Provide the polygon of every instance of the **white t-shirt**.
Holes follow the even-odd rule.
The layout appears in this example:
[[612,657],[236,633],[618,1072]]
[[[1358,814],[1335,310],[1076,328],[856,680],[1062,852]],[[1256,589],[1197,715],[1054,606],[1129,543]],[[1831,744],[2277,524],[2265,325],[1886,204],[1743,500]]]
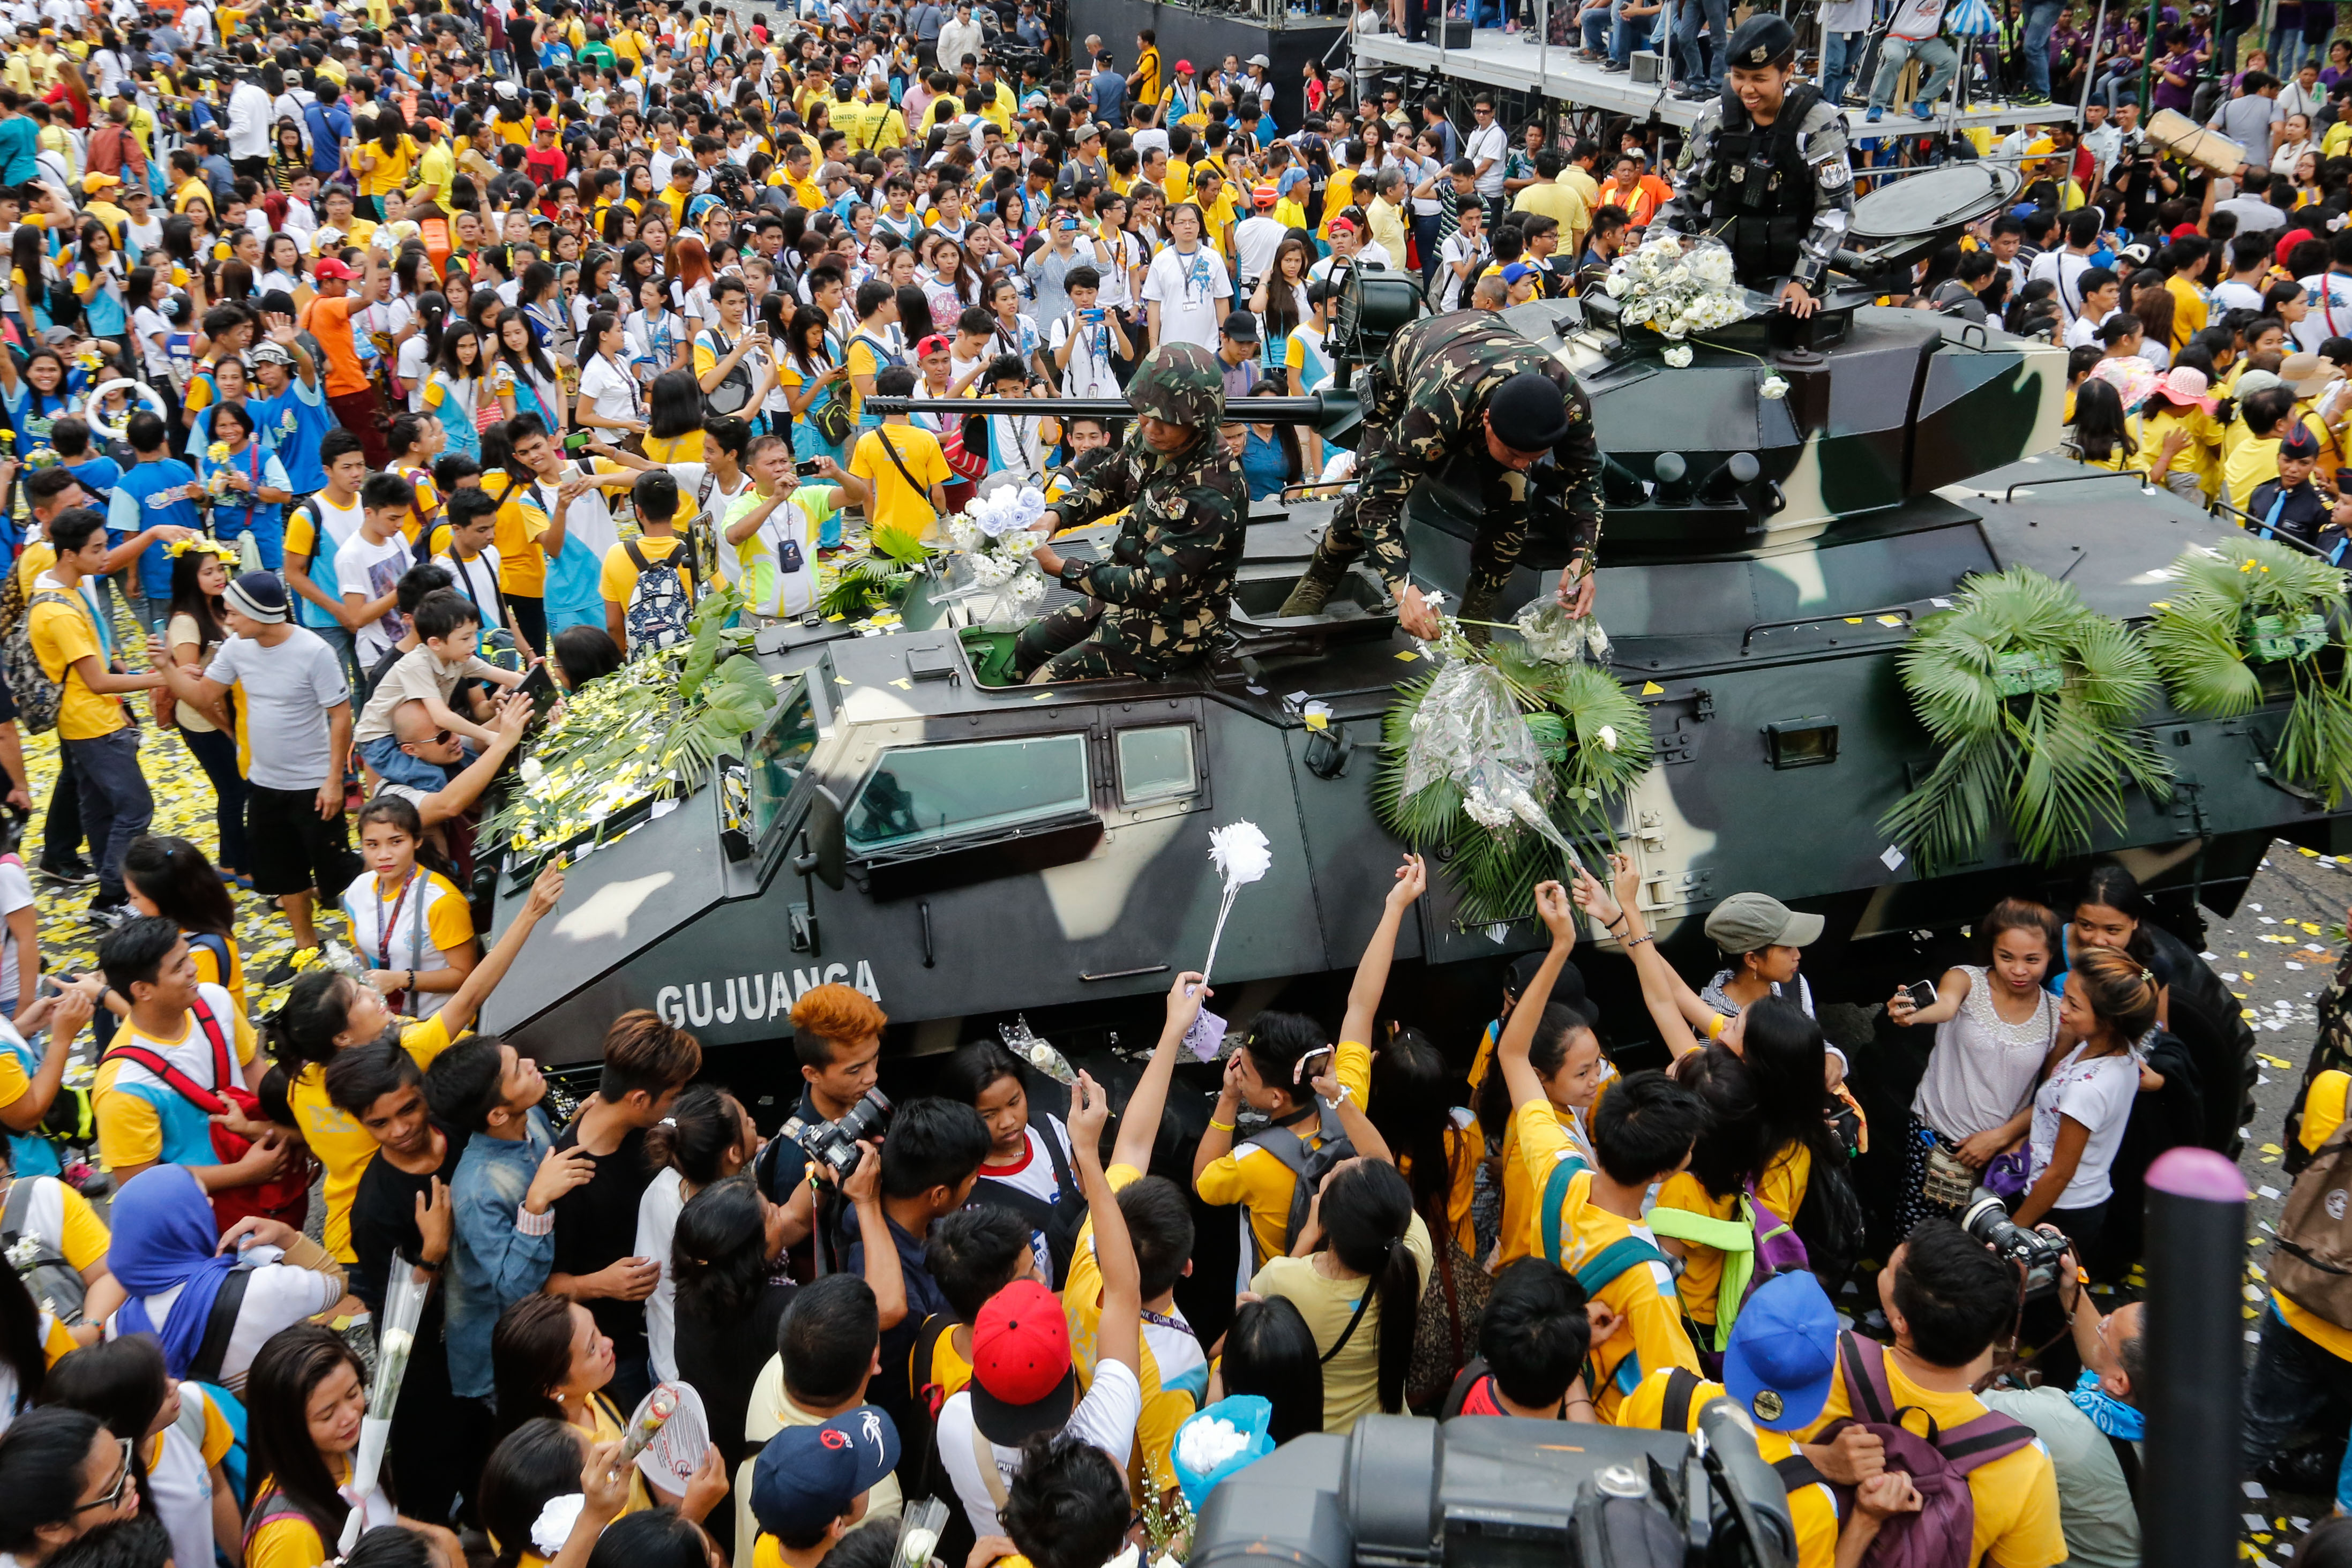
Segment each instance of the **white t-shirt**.
[[1498,120],[1471,133],[1463,155],[1475,166],[1491,159],[1492,166],[1475,178],[1475,190],[1482,197],[1500,196],[1503,193],[1507,156],[1507,135]]
[[435,556],[433,560],[451,572],[454,590],[467,597],[480,612],[484,632],[506,627],[503,601],[498,591],[499,558],[495,546],[486,546],[471,561],[460,561],[452,551]]
[[2332,271],[2301,278],[2309,301],[2308,314],[2290,329],[2299,349],[2315,353],[2328,338],[2352,335],[2352,277]]
[[675,1285],[671,1264],[674,1233],[686,1199],[680,1173],[673,1167],[661,1170],[640,1196],[633,1255],[656,1260],[659,1268],[658,1282],[645,1302],[645,1318],[650,1359],[658,1380],[670,1381],[678,1377],[675,1354]]
[[[27,873],[14,855],[0,860],[0,923],[17,911],[33,905],[35,902]],[[20,978],[18,945],[12,931],[0,934],[0,999],[14,999],[18,994]]]
[[[355,593],[368,602],[390,594],[414,559],[410,545],[397,534],[376,545],[359,535],[340,546],[336,559],[338,593],[347,601]],[[354,632],[360,667],[368,668],[406,634],[407,622],[395,605]]]
[[1142,296],[1144,302],[1160,304],[1160,341],[1193,343],[1214,352],[1218,346],[1218,331],[1233,289],[1223,258],[1205,244],[1187,256],[1171,246],[1155,256],[1147,272]]
[[1072,316],[1053,321],[1047,344],[1057,363],[1063,345],[1071,340],[1074,330],[1077,334],[1066,367],[1060,372],[1062,396],[1078,398],[1115,397],[1121,395],[1109,356],[1109,329],[1102,323],[1077,323]]
[[2246,284],[2232,278],[2224,280],[2212,289],[2210,307],[2216,316],[2230,309],[2243,308],[2259,312],[2263,307],[2263,295],[2261,291]]
[[[1119,1361],[1098,1361],[1091,1386],[1075,1407],[1064,1430],[1100,1448],[1121,1471],[1126,1470],[1141,1408],[1141,1388],[1135,1373]],[[975,1449],[971,1391],[967,1388],[948,1399],[937,1421],[936,1433],[940,1458],[976,1535],[1002,1533],[991,1490],[981,1479]],[[990,1447],[1002,1481],[1008,1484],[1020,1469],[1021,1449],[991,1443]]]
[[[1054,1146],[1057,1146],[1064,1167],[1075,1165],[1069,1137],[1060,1119],[1046,1113],[1044,1129],[1033,1119],[1025,1129],[1026,1145],[1022,1163],[1014,1168],[982,1166],[980,1176],[1050,1205],[1057,1201],[1062,1190],[1057,1180]],[[1049,1280],[1054,1276],[1050,1246],[1044,1233],[1032,1230],[1032,1245],[1041,1278]]]
[[2105,1201],[2113,1192],[2108,1172],[2126,1129],[2138,1085],[2140,1059],[2131,1051],[2084,1061],[2085,1043],[2071,1051],[2035,1092],[2030,1140],[2033,1176],[2037,1181],[2053,1155],[2062,1118],[2072,1118],[2090,1131],[2074,1177],[2053,1208],[2058,1211],[2092,1207]]
[[251,738],[246,775],[248,783],[273,789],[317,791],[328,779],[331,770],[329,709],[350,702],[350,692],[339,658],[324,641],[306,628],[298,627],[276,648],[234,635],[219,647],[205,673],[207,679],[244,688],[246,733]]
[[[343,893],[341,907],[351,923],[353,945],[364,957],[373,957],[380,967],[430,973],[450,968],[446,950],[469,944],[474,925],[464,896],[446,878],[420,866],[413,869],[409,879],[388,897],[382,894],[373,871],[363,872]],[[439,1011],[453,993],[412,989],[400,1010],[407,1016],[423,1019]]]
[[599,418],[613,421],[631,421],[640,419],[640,393],[634,378],[600,353],[590,358],[582,368],[579,392],[591,398],[593,409]]
[[1441,310],[1449,312],[1463,308],[1465,294],[1475,286],[1475,267],[1468,283],[1453,270],[1454,264],[1481,260],[1487,255],[1488,247],[1484,234],[1474,236],[1464,231],[1458,231],[1444,241],[1441,248]]
[[397,351],[396,369],[398,377],[407,389],[405,402],[410,412],[421,414],[424,411],[424,389],[431,375],[431,362],[427,356],[425,340],[421,334],[404,340]]
[[[242,1394],[251,1362],[267,1340],[331,1306],[341,1297],[341,1282],[332,1276],[274,1261],[279,1254],[275,1247],[248,1249],[247,1257],[271,1259],[253,1268],[223,1362],[219,1382],[233,1393]],[[174,1285],[165,1291],[142,1298],[150,1322],[162,1324],[184,1285]],[[106,1338],[121,1338],[119,1313],[106,1321]]]
[[170,354],[160,345],[175,330],[171,322],[158,311],[148,306],[140,306],[133,311],[133,321],[144,366],[151,382],[171,385]]
[[1236,254],[1236,268],[1241,277],[1254,281],[1264,277],[1272,268],[1282,241],[1288,234],[1287,226],[1269,215],[1254,215],[1244,219],[1234,226],[1234,239]]
[[175,1562],[206,1563],[215,1544],[212,1511],[213,1490],[209,1466],[205,1462],[203,1438],[216,1418],[207,1396],[199,1385],[183,1380],[178,1386],[181,1416],[152,1439],[147,1487],[156,1514],[172,1536]]

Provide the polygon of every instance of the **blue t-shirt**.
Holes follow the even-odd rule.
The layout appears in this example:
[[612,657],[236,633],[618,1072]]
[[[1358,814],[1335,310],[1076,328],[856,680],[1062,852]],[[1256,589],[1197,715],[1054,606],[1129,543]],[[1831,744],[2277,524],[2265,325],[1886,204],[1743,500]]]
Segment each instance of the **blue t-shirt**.
[[106,505],[122,473],[121,465],[111,457],[101,456],[65,465],[100,507]]
[[18,113],[0,122],[0,184],[20,185],[35,179],[37,131],[34,120]]
[[[120,479],[109,506],[107,525],[111,537],[128,537],[158,524],[178,525],[201,532],[204,524],[194,503],[172,492],[195,482],[195,474],[189,465],[169,458],[138,465]],[[165,544],[152,543],[140,557],[140,580],[150,597],[163,597],[168,591],[172,566]]]
[[286,391],[273,397],[248,397],[247,406],[291,481],[289,487],[297,495],[307,495],[323,487],[327,479],[319,455],[324,434],[337,423],[328,410],[321,388],[306,383],[296,374]]

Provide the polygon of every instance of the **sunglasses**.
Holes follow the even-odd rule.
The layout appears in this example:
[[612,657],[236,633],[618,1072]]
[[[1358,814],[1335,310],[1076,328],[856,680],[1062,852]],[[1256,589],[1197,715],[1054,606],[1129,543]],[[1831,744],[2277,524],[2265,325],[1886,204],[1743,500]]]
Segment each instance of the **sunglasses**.
[[125,1491],[132,1482],[132,1463],[133,1443],[130,1438],[119,1438],[120,1453],[119,1469],[110,1489],[97,1499],[79,1504],[73,1511],[77,1513],[95,1509],[112,1509],[118,1506]]

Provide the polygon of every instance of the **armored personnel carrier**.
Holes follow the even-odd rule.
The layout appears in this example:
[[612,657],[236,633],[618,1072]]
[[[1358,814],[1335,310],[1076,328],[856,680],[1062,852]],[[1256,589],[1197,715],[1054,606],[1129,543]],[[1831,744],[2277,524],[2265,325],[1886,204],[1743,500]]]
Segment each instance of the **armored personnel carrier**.
[[[845,981],[878,998],[911,1051],[944,1050],[998,1017],[1133,1013],[1204,956],[1222,892],[1206,850],[1212,827],[1246,819],[1269,838],[1275,872],[1237,899],[1213,977],[1225,1001],[1355,964],[1397,860],[1370,801],[1381,720],[1398,685],[1433,668],[1376,581],[1360,570],[1315,618],[1275,614],[1311,553],[1330,501],[1255,506],[1227,648],[1203,666],[1166,680],[991,685],[986,636],[921,581],[892,630],[859,635],[841,622],[767,630],[754,656],[789,681],[782,707],[747,743],[733,788],[702,789],[575,864],[559,917],[493,998],[484,1021],[553,1065],[593,1059],[604,1027],[623,1008],[651,1007],[718,1045],[786,1038],[791,999],[819,982]],[[1960,925],[2021,886],[2053,895],[2081,867],[2030,868],[1998,833],[1975,862],[1927,880],[1876,824],[1937,759],[1896,675],[1909,630],[1972,576],[2027,562],[2115,617],[2147,618],[2175,556],[2234,527],[2168,495],[2057,456],[2066,353],[1926,311],[1876,307],[1867,272],[1807,324],[1766,316],[1721,330],[1679,370],[1615,330],[1604,299],[1530,302],[1507,317],[1572,367],[1591,394],[1609,471],[1597,611],[1614,643],[1614,672],[1648,714],[1656,763],[1622,807],[1622,842],[1638,862],[1652,921],[1695,949],[1703,914],[1729,894],[1757,888],[1828,916],[1831,944]],[[2167,804],[2127,791],[2126,821],[2095,841],[2154,888],[2229,910],[2274,835],[2336,850],[2344,819],[2269,777],[2274,710],[2223,721],[2156,714],[2149,727],[2178,783]],[[1541,938],[1533,920],[1466,927],[1442,867],[1399,952],[1437,966],[1521,951]],[[1441,476],[1414,497],[1408,521],[1416,574],[1454,596],[1466,573],[1474,507]],[[1368,273],[1350,298],[1360,340],[1411,316],[1411,283]],[[1564,560],[1562,528],[1538,510],[1511,602],[1548,591]],[[1333,395],[1277,402],[1269,413],[1344,429],[1352,405]],[[523,895],[528,866],[499,877],[501,916]],[[2233,1097],[2215,1094],[2217,1128],[2239,1125]],[[1759,395],[1768,371],[1787,382],[1784,398]]]

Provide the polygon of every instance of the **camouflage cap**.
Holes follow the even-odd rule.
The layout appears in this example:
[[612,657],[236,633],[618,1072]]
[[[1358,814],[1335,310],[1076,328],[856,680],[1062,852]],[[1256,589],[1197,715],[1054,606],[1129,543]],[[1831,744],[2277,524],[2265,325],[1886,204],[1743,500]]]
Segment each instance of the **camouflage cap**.
[[1194,344],[1170,341],[1155,348],[1147,354],[1132,378],[1127,392],[1128,401],[1139,414],[1196,429],[1215,428],[1221,422],[1225,392],[1217,357],[1210,350]]

